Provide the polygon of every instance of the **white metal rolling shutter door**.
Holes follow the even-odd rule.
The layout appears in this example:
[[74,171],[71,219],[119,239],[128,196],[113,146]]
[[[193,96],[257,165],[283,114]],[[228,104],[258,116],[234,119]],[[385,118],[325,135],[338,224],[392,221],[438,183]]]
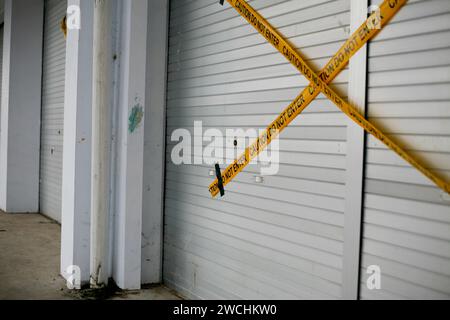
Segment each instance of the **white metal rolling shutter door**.
[[[0,105],[3,92],[2,91],[3,87],[2,89],[3,65],[3,48],[4,32],[4,28],[3,23],[0,27]],[[1,129],[2,131],[1,124],[1,111],[0,114],[0,137],[1,135]]]
[[[281,136],[281,166],[278,176],[266,176],[263,184],[255,184],[256,168],[246,169],[227,189],[226,197],[219,200],[210,198],[208,187],[213,178],[209,176],[210,167],[203,165],[189,165],[175,166],[171,161],[171,152],[175,142],[170,142],[170,135],[176,128],[186,128],[193,132],[193,121],[203,121],[204,130],[217,127],[225,134],[225,128],[264,128],[288,105],[307,84],[302,76],[227,4],[223,7],[215,0],[171,1],[168,97],[168,136],[166,180],[164,262],[164,282],[192,298],[316,298],[333,299],[342,297],[342,268],[344,192],[346,143],[346,119],[323,95],[314,102],[302,117],[294,122]],[[303,1],[255,0],[249,2],[299,48],[316,69],[320,70],[349,36],[349,0],[307,0]],[[346,97],[348,74],[345,70],[335,83],[338,90]]]
[[[361,282],[361,299],[429,298],[450,298],[450,202],[444,200],[442,192],[419,173],[392,152],[370,137],[367,144],[365,205],[363,230]],[[434,170],[450,181],[450,0],[411,1],[370,46],[369,53],[369,71],[368,112],[371,119],[419,158],[427,161]],[[368,290],[366,283],[368,277],[366,267],[377,264],[381,269],[381,290]]]
[[[0,79],[2,78],[3,66],[3,46],[4,32],[4,28],[2,24],[0,27]],[[0,81],[0,100],[1,102],[2,86],[2,81]],[[1,120],[0,122],[1,124]]]
[[40,209],[42,213],[58,221],[61,220],[62,164],[63,142],[64,91],[65,77],[65,60],[66,42],[60,24],[66,13],[67,5],[67,1],[55,0],[45,0],[45,7],[44,43],[43,60],[42,103],[41,149],[40,188]]

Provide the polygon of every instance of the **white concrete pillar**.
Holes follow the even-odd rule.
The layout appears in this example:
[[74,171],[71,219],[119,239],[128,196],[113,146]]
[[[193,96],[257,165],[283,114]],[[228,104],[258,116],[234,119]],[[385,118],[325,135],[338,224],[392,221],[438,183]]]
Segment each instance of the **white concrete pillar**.
[[111,134],[112,92],[113,66],[112,62],[113,36],[112,20],[114,9],[114,1],[108,0],[96,0],[94,6],[93,84],[92,127],[92,163],[91,188],[91,287],[102,287],[108,283],[110,267],[109,263],[110,229],[110,191],[111,185],[110,181],[111,171]]
[[147,14],[148,0],[126,0],[120,2],[121,8],[121,31],[120,82],[120,96],[118,110],[118,131],[116,175],[114,248],[113,257],[113,277],[119,287],[125,289],[139,289],[141,284],[141,243],[142,221],[143,171],[144,131],[144,119],[146,103],[146,84]]
[[4,24],[3,71],[2,84],[3,90],[1,106],[1,113],[0,174],[0,209],[10,213],[39,212],[39,174],[40,140],[41,90],[43,27],[43,0],[5,0]]
[[[90,230],[91,182],[91,136],[92,84],[93,34],[93,16],[94,2],[90,0],[68,0],[68,24],[66,66],[64,130],[64,137],[62,209],[61,262],[61,273],[67,280],[72,269],[68,269],[71,265],[80,267],[82,285],[89,282],[90,270]],[[76,29],[78,23],[81,29]]]
[[167,55],[168,39],[168,0],[149,1],[148,16],[149,16],[148,31],[146,99],[144,166],[143,226],[142,231],[142,283],[147,284],[158,283],[162,281],[163,221],[164,183],[165,158],[166,110]]

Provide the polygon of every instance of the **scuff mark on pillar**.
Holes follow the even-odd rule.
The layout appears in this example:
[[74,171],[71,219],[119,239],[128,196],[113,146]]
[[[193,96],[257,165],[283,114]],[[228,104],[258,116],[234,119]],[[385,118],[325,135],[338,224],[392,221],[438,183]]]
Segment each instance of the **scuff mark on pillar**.
[[144,114],[142,105],[138,102],[138,98],[136,98],[136,104],[132,109],[129,116],[129,122],[128,129],[130,134],[134,133],[138,127],[139,127],[142,122]]

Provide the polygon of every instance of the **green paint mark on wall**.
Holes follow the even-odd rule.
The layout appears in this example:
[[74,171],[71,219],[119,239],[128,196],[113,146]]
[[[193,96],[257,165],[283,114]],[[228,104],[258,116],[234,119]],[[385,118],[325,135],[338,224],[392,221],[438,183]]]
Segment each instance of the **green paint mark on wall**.
[[133,108],[130,113],[129,120],[129,133],[134,133],[134,131],[138,128],[142,121],[144,113],[143,112],[143,108],[138,102]]

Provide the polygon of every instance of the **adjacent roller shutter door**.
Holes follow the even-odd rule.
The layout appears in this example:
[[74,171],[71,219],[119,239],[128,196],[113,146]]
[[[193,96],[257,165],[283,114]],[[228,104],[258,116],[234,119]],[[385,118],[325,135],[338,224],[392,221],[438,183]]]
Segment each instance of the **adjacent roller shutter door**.
[[[3,65],[3,49],[4,31],[4,27],[3,22],[0,27],[0,109],[1,107],[1,101],[3,92],[2,91],[3,87],[2,89]],[[1,135],[1,129],[2,131],[1,124],[1,111],[0,114],[0,137]]]
[[45,14],[44,37],[43,60],[42,103],[41,156],[41,160],[40,209],[42,213],[58,221],[61,221],[62,165],[63,143],[64,90],[65,76],[65,58],[66,44],[64,36],[61,30],[61,22],[66,13],[67,5],[67,1],[55,0],[45,0]]
[[[367,149],[361,280],[361,295],[363,299],[450,298],[450,203],[440,190],[418,172],[370,136],[367,143]],[[446,0],[410,1],[395,19],[369,47],[369,70],[368,113],[372,120],[419,158],[449,181],[450,177],[450,1]],[[367,269],[369,265],[378,265],[381,269],[381,290],[368,290],[365,282],[368,278]]]
[[[269,124],[283,108],[287,106],[307,84],[302,76],[227,4],[223,7],[215,0],[199,0],[195,1],[173,0],[171,4],[167,114],[168,134],[166,180],[164,260],[164,282],[191,298],[270,298],[303,299],[314,298],[333,299],[342,297],[342,269],[346,143],[346,118],[322,95],[311,105],[302,117],[294,122],[281,136],[281,165],[278,175],[265,177],[263,184],[255,183],[256,166],[246,169],[227,189],[226,198],[212,200],[207,189],[214,177],[209,176],[211,165],[174,165],[171,160],[171,152],[176,142],[171,142],[171,135],[177,128],[186,128],[193,134],[194,121],[203,121],[203,130],[217,128],[224,134],[226,128],[262,128]],[[306,0],[302,1],[266,0],[248,1],[298,47],[316,70],[320,70],[349,36],[349,0]],[[347,69],[335,82],[334,86],[343,96],[347,96]]]

